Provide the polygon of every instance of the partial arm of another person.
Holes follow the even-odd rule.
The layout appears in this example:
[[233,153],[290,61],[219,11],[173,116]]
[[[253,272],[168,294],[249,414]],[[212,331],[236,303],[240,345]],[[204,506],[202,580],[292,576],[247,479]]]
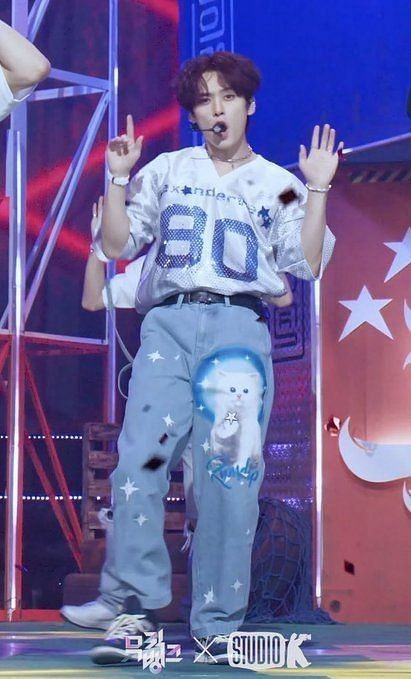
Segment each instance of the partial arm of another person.
[[[97,256],[96,252],[91,249],[86,266],[84,279],[82,299],[82,307],[90,312],[106,308],[105,307],[102,294],[105,286],[105,264]],[[92,208],[91,233],[92,241],[101,225],[103,205],[103,198],[100,196],[98,203],[94,203]]]
[[305,146],[301,145],[299,157],[299,166],[304,176],[308,186],[308,193],[301,233],[301,241],[306,259],[314,275],[317,276],[320,270],[326,224],[326,208],[328,192],[328,188],[334,176],[338,166],[338,152],[343,149],[343,142],[339,143],[336,150],[334,151],[336,133],[327,123],[324,127],[320,140],[320,128],[317,124],[314,128],[310,150],[308,154]]
[[7,24],[0,20],[0,66],[3,70],[6,79],[12,93],[16,95],[22,90],[35,86],[42,80],[47,77],[50,71],[50,64],[47,58],[30,42]]

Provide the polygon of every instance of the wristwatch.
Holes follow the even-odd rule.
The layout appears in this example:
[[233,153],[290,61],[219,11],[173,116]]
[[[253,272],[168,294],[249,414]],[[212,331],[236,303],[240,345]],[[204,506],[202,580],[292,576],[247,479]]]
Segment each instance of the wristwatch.
[[130,180],[129,174],[128,176],[119,176],[113,175],[108,169],[107,171],[107,177],[110,182],[115,185],[124,187],[128,185]]

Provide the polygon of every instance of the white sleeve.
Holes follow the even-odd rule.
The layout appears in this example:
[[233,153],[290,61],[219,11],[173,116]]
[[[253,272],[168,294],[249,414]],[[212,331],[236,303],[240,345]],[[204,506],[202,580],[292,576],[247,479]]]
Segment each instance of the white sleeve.
[[21,90],[13,95],[13,94],[7,82],[3,68],[0,67],[0,120],[2,120],[22,101],[30,95],[34,88],[32,87]]
[[336,239],[327,225],[324,238],[321,264],[319,274],[315,276],[305,256],[301,240],[301,229],[304,217],[307,197],[307,189],[297,177],[293,176],[288,188],[298,196],[286,205],[279,208],[269,237],[274,250],[275,258],[279,271],[288,272],[297,277],[309,280],[315,280],[321,277],[323,272],[331,257]]
[[130,221],[130,235],[127,243],[121,255],[120,259],[133,259],[146,243],[151,243],[154,239],[159,217],[159,185],[166,166],[166,154],[162,154],[142,168],[132,179],[127,192],[127,214]]
[[[135,308],[135,301],[137,286],[138,286],[145,257],[140,257],[127,266],[124,273],[115,275],[107,284],[110,288],[113,306],[116,308]],[[108,309],[108,297],[106,288],[104,288],[102,294],[104,305]]]

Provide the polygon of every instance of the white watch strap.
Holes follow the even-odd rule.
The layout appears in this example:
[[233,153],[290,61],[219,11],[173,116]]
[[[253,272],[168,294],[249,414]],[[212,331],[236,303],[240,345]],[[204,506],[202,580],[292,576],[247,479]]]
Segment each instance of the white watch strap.
[[113,175],[108,169],[107,172],[107,176],[109,181],[113,184],[120,186],[127,186],[129,183],[130,179],[129,175],[127,176],[119,176]]

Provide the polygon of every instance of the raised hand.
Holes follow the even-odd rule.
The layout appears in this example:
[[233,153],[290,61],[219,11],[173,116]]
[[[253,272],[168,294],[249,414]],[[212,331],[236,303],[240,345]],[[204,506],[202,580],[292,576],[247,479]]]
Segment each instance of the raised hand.
[[97,234],[101,227],[102,216],[103,210],[103,196],[100,196],[97,203],[93,203],[92,210],[92,218],[90,223],[91,237],[92,241],[94,240]]
[[128,176],[131,170],[140,157],[142,148],[143,136],[139,136],[136,140],[134,134],[134,123],[131,115],[127,115],[126,133],[109,141],[106,151],[106,155],[109,171],[116,176]]
[[334,176],[338,166],[339,156],[339,151],[342,151],[344,143],[340,142],[334,152],[336,132],[329,124],[325,124],[320,139],[320,125],[314,127],[310,149],[308,155],[305,145],[300,145],[299,162],[299,167],[305,178],[307,183],[318,188],[328,188]]

